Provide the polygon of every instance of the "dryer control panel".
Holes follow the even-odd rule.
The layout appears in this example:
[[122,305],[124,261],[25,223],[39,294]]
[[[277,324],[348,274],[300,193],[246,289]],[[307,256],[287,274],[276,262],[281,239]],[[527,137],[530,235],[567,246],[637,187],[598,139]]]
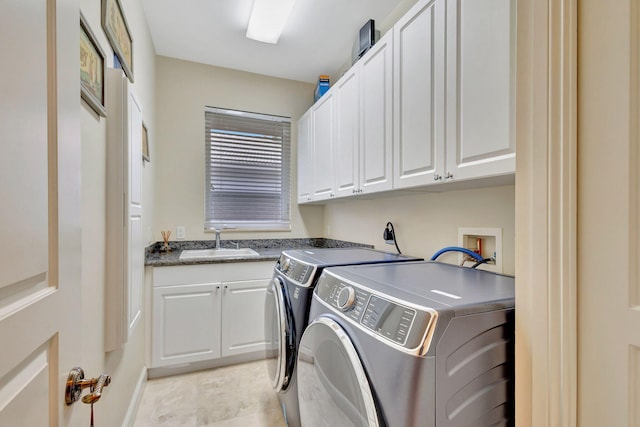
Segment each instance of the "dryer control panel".
[[369,289],[362,285],[350,282],[334,276],[325,271],[319,280],[315,290],[315,295],[326,305],[330,307],[342,317],[347,319],[376,336],[392,342],[413,353],[426,354],[437,316],[436,312],[428,308],[419,308]]
[[299,284],[308,286],[310,280],[313,275],[315,268],[314,266],[302,262],[282,254],[276,266],[277,270],[293,281]]

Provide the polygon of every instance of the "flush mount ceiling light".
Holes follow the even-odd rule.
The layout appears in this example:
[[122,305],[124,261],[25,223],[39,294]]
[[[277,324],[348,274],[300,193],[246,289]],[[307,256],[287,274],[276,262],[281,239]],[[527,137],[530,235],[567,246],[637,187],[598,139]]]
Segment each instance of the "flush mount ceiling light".
[[293,7],[295,0],[254,0],[253,7],[246,34],[247,38],[267,43],[275,44],[278,40]]

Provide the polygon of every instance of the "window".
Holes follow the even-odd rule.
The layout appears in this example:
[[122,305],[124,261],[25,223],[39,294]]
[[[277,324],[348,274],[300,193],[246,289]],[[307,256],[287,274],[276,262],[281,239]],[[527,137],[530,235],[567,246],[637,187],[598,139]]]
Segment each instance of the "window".
[[206,178],[205,187],[205,230],[224,228],[290,230],[290,118],[216,108],[205,107]]

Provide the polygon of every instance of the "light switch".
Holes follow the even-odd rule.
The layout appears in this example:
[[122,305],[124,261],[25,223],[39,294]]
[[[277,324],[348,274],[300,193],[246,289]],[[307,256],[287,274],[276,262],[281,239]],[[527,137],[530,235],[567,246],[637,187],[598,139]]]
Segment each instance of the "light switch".
[[186,231],[184,226],[177,226],[176,231],[176,238],[179,239],[184,239],[186,235]]

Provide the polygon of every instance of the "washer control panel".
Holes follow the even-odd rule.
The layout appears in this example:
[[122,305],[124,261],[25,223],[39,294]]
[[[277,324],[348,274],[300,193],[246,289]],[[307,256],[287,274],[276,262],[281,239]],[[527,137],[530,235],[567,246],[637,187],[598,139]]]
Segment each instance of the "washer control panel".
[[401,345],[405,345],[409,330],[415,319],[416,315],[416,310],[392,302],[380,297],[372,295],[365,309],[361,324],[389,339]]
[[393,300],[388,296],[368,290],[366,287],[342,280],[330,274],[324,273],[319,280],[315,290],[316,296],[337,313],[353,322],[361,328],[368,330],[376,335],[408,349],[419,348],[425,337],[433,316],[429,311],[417,309]]
[[314,266],[307,264],[286,256],[287,255],[282,254],[277,264],[276,268],[288,278],[302,285],[306,285],[310,280],[314,270]]

